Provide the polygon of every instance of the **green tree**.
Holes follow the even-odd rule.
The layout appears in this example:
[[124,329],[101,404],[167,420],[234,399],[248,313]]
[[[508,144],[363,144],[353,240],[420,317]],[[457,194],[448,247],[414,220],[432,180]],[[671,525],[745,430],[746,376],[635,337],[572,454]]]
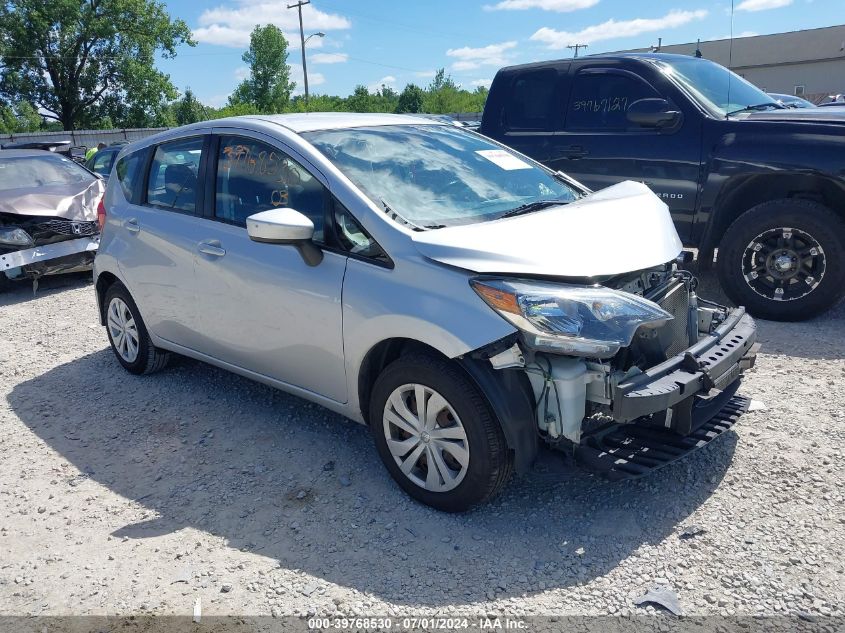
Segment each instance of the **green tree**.
[[0,30],[3,40],[0,80],[0,94],[11,101],[29,101],[69,130],[94,124],[104,105],[109,103],[136,119],[151,118],[166,108],[166,102],[177,96],[169,77],[155,68],[156,54],[172,59],[179,44],[194,45],[187,25],[183,20],[171,19],[162,1],[153,0],[7,0],[0,5]]
[[399,96],[396,112],[401,113],[418,113],[422,111],[425,94],[422,89],[414,84],[407,84]]
[[198,100],[191,89],[187,88],[182,98],[175,102],[172,106],[172,112],[176,125],[184,125],[205,120],[209,118],[209,109]]
[[260,113],[278,113],[284,111],[289,103],[291,94],[296,84],[290,80],[290,67],[287,63],[288,53],[288,43],[279,27],[272,25],[256,26],[250,37],[250,47],[241,58],[250,66],[250,76],[239,85],[229,99],[230,106],[241,103],[253,104]]
[[32,105],[26,102],[21,102],[13,105],[0,104],[0,133],[18,133],[38,131],[42,128],[43,119]]

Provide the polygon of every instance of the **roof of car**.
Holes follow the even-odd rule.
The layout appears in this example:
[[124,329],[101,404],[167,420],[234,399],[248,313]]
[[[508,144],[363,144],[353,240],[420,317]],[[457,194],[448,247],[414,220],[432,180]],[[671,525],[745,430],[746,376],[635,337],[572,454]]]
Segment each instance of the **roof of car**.
[[[608,60],[615,60],[632,59],[642,61],[646,60],[661,61],[674,61],[695,59],[688,55],[668,53],[650,52],[630,52],[626,53],[607,53],[588,55],[577,58],[577,62]],[[571,64],[574,60],[570,58],[563,59],[538,62],[534,62],[502,68],[499,72],[508,73],[543,68],[552,68],[561,64]]]
[[443,122],[423,118],[416,116],[378,113],[319,112],[321,113],[307,113],[268,115],[254,115],[243,117],[235,117],[235,120],[253,119],[275,123],[297,133],[322,130],[342,129],[356,127],[367,127],[391,125],[437,125]]
[[0,158],[12,158],[35,157],[42,157],[46,155],[60,156],[62,158],[66,158],[64,155],[46,150],[34,149],[2,149],[0,152]]

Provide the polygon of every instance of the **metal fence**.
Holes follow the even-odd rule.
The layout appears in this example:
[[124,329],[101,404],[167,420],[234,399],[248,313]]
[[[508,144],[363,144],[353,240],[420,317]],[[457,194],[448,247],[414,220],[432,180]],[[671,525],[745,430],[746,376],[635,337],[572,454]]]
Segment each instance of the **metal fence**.
[[121,141],[132,141],[139,140],[168,129],[163,127],[158,128],[115,129],[109,130],[86,130],[43,132],[34,132],[14,134],[0,134],[0,144],[34,141],[60,141],[69,140],[74,147],[79,146],[92,147],[101,142],[109,144]]

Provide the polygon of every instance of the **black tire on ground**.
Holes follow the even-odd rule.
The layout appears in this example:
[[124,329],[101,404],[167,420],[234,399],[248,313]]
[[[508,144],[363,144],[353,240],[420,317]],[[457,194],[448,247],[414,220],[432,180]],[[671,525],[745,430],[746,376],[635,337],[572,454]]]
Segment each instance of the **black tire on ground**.
[[[386,367],[376,380],[370,401],[369,423],[379,455],[393,478],[410,496],[427,505],[446,512],[463,512],[494,497],[507,482],[512,472],[512,458],[502,431],[485,398],[460,367],[449,361],[422,353],[415,353],[401,357]],[[420,384],[439,393],[457,415],[466,433],[469,456],[463,481],[451,490],[443,492],[430,491],[417,484],[403,473],[390,451],[384,429],[385,408],[389,397],[397,389],[408,384]]]
[[154,346],[151,340],[139,311],[127,288],[119,282],[115,282],[108,289],[105,295],[104,304],[107,315],[112,300],[116,298],[121,299],[129,309],[137,327],[138,337],[138,352],[134,362],[128,362],[117,351],[108,323],[106,328],[111,347],[119,363],[129,372],[137,375],[154,373],[164,368],[167,364],[170,357],[169,353]]
[[0,271],[0,293],[4,292],[10,289],[12,283],[4,273]]
[[[809,200],[795,199],[779,199],[757,205],[737,218],[726,231],[719,248],[717,266],[719,279],[728,297],[738,305],[744,305],[753,316],[780,321],[800,321],[819,315],[839,301],[845,293],[845,220],[825,206]],[[802,296],[797,296],[807,288],[799,285],[792,300],[777,300],[761,294],[767,290],[757,282],[758,290],[752,287],[753,280],[747,280],[745,275],[750,269],[753,245],[761,236],[776,235],[775,229],[792,229],[814,239],[821,248],[822,264],[817,256],[813,259],[815,276],[810,279],[818,285]]]

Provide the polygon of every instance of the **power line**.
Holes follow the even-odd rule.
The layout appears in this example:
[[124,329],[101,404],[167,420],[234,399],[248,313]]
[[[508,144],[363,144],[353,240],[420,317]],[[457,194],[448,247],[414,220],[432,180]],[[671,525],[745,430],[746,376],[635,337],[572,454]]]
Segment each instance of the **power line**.
[[567,48],[570,49],[574,49],[574,58],[577,58],[578,56],[579,49],[584,48],[585,50],[588,46],[588,44],[574,44],[572,45],[568,45]]

